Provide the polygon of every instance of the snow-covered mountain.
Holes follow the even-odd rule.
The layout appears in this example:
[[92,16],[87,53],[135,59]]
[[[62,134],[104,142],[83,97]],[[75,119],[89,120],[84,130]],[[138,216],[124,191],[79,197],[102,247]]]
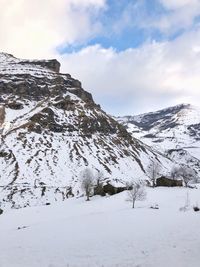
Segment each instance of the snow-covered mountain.
[[50,202],[54,200],[64,199],[68,195],[78,194],[80,171],[87,167],[91,168],[94,172],[103,171],[106,178],[116,183],[124,183],[132,177],[147,179],[145,171],[149,161],[154,158],[159,159],[160,164],[167,170],[171,162],[156,151],[131,136],[122,125],[104,112],[94,101],[91,95],[83,89],[80,82],[74,79],[68,74],[59,73],[60,64],[55,60],[20,60],[8,54],[0,53],[0,126],[1,136],[0,159],[0,185],[2,189],[0,196],[2,205],[8,203],[14,207],[18,207]]
[[155,149],[164,153],[168,156],[175,162],[189,165],[193,168],[200,174],[200,108],[193,106],[189,104],[183,104],[171,107],[154,112],[152,112],[135,116],[131,116],[119,117],[118,121],[123,124],[132,135]]

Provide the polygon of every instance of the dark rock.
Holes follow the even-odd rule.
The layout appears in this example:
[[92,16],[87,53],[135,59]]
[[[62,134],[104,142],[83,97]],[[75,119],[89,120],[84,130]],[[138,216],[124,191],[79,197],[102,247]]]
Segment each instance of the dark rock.
[[49,126],[49,130],[53,132],[58,132],[56,133],[60,132],[63,132],[64,129],[63,126],[55,123],[50,123]]
[[106,196],[104,195],[106,195],[103,188],[103,184],[100,184],[94,187],[94,195]]
[[66,110],[70,110],[74,111],[75,109],[75,103],[71,100],[66,99],[62,100],[54,104],[55,107]]
[[100,186],[96,186],[94,189],[94,194],[97,195],[105,196],[107,194],[112,195],[122,192],[128,188],[124,187],[116,187],[112,185],[108,182],[106,185]]
[[41,125],[40,125],[36,123],[29,123],[28,128],[29,132],[33,131],[34,132],[38,134],[41,134],[42,132],[42,130]]
[[200,211],[200,208],[198,206],[194,206],[193,209],[196,213],[197,212]]
[[17,110],[23,109],[23,104],[16,102],[11,102],[13,103],[8,103],[8,107],[12,109]]
[[72,89],[69,88],[69,91],[74,94],[76,95],[84,101],[88,103],[92,103],[90,104],[94,105],[94,101],[91,94],[85,91],[80,87],[79,87],[75,89],[74,88]]

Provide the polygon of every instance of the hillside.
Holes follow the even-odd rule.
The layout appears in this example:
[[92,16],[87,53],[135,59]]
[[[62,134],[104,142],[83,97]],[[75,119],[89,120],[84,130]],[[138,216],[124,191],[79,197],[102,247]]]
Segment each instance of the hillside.
[[96,173],[103,170],[105,180],[124,185],[131,177],[147,179],[146,168],[150,160],[159,158],[159,163],[166,172],[169,168],[171,162],[159,153],[131,136],[122,125],[104,112],[94,101],[91,94],[85,91],[78,80],[73,79],[69,74],[59,73],[60,63],[55,60],[20,60],[8,54],[0,53],[0,122],[1,130],[0,165],[0,185],[2,189],[0,196],[3,206],[7,205],[15,208],[60,200],[64,200],[69,195],[76,195],[80,193],[79,183],[80,173],[87,166]]
[[182,104],[177,106],[171,107],[161,110],[144,114],[133,116],[127,116],[118,118],[118,121],[123,124],[132,135],[133,137],[138,138],[143,142],[163,153],[167,156],[171,158],[174,162],[185,164],[190,166],[195,169],[199,176],[200,174],[200,108],[193,106],[189,104]]

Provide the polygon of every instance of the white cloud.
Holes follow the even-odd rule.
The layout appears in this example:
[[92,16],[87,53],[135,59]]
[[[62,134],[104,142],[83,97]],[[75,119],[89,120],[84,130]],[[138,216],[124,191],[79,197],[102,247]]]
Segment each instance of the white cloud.
[[17,56],[34,58],[32,57],[48,57],[56,53],[56,47],[57,47],[63,44],[70,44],[77,41],[84,41],[85,39],[90,37],[100,30],[101,25],[97,22],[95,24],[92,20],[93,15],[97,14],[99,9],[103,8],[106,5],[105,0],[41,0],[0,0],[1,9],[0,10],[0,50],[15,54]]
[[140,0],[131,2],[125,6],[120,15],[118,20],[113,23],[112,27],[114,32],[119,33],[128,27],[132,27],[134,26],[151,32],[152,29],[157,29],[164,33],[167,37],[181,30],[187,30],[191,28],[194,24],[195,19],[200,15],[200,0],[156,0],[163,8],[163,12],[158,12],[159,8],[154,10],[154,6],[152,4],[152,9],[149,7],[147,7],[147,2],[150,0]]
[[[200,30],[196,28],[173,41],[160,43],[153,42],[147,43],[136,49],[129,49],[118,53],[113,49],[104,49],[99,45],[87,47],[76,53],[59,56],[62,63],[64,72],[68,72],[82,81],[85,89],[93,93],[95,99],[110,113],[132,113],[145,111],[179,103],[183,101],[196,103],[200,96],[199,90],[200,86]],[[0,51],[6,51],[19,57],[32,58],[59,57],[56,50],[58,46],[82,42],[102,31],[102,26],[98,19],[98,12],[106,7],[106,0],[23,0],[0,0],[1,7],[0,12]],[[158,18],[148,17],[140,16],[140,11],[145,1],[139,1],[125,9],[120,19],[108,27],[119,33],[131,24],[145,28],[155,27],[166,33],[172,33],[182,28],[189,29],[193,23],[196,16],[200,14],[200,0],[157,0],[169,11]],[[133,10],[137,14],[132,22],[132,14]]]
[[86,48],[76,53],[66,55],[62,57],[63,70],[72,74],[83,82],[83,87],[93,93],[96,101],[103,105],[108,112],[117,114],[119,112],[125,114],[151,110],[165,106],[177,104],[183,102],[190,102],[197,105],[200,95],[200,45],[200,29],[186,34],[171,42],[146,44],[139,48],[135,49],[129,49],[119,53],[112,49],[104,49],[98,45]]
[[199,4],[199,0],[160,0],[161,3],[167,8],[172,10],[181,8],[185,8],[189,6],[189,7],[193,6],[195,7]]
[[167,33],[171,33],[175,32],[180,29],[187,29],[193,25],[194,21],[195,18],[200,15],[200,1],[198,0],[159,0],[165,9],[169,11],[168,13],[163,15],[158,19],[154,18],[154,19],[155,20],[151,21],[151,25],[158,28],[164,32]]

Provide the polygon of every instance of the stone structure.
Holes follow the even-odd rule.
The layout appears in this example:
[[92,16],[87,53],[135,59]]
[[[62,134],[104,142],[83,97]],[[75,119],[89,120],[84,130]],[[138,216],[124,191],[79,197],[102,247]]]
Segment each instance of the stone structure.
[[172,187],[179,186],[183,186],[183,184],[182,180],[175,180],[162,176],[163,177],[159,177],[156,181],[156,186],[163,186]]

